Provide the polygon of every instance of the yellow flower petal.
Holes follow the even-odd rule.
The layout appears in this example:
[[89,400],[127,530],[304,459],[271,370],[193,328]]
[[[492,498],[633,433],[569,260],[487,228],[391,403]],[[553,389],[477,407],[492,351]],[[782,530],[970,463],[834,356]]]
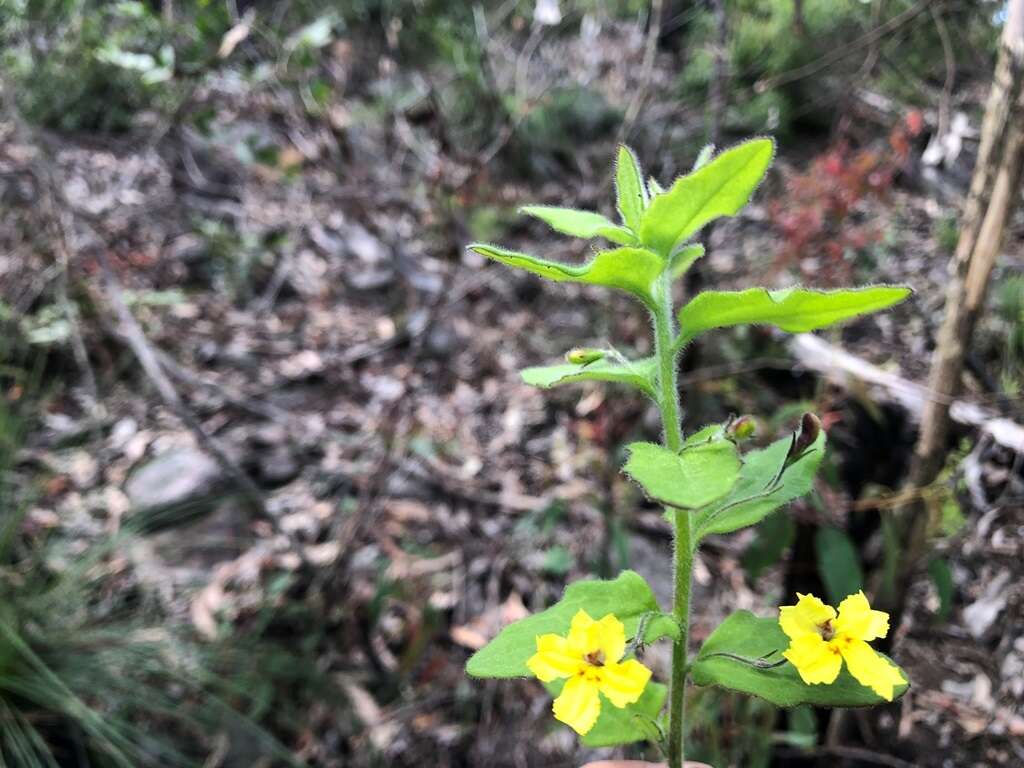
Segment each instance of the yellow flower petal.
[[872,689],[878,695],[887,701],[893,701],[895,686],[907,683],[900,670],[875,651],[864,640],[848,639],[840,644],[842,655],[852,676],[861,684]]
[[534,675],[543,682],[549,682],[558,678],[570,677],[576,674],[585,663],[580,656],[572,654],[567,640],[559,635],[551,634],[536,637],[537,653],[527,660],[527,666]]
[[621,663],[607,664],[600,669],[599,689],[615,707],[622,708],[629,704],[635,703],[639,699],[652,675],[651,671],[634,658]]
[[878,638],[884,638],[889,630],[889,617],[887,613],[871,609],[868,600],[860,590],[858,593],[848,596],[839,605],[838,617],[835,623],[835,628],[837,635],[844,635],[860,640],[868,641]]
[[612,614],[607,614],[596,625],[599,632],[599,647],[604,656],[604,663],[606,664],[618,662],[623,657],[626,645],[625,629],[623,623]]
[[789,638],[794,641],[806,635],[813,634],[820,637],[820,626],[831,620],[836,618],[836,612],[832,607],[825,604],[818,598],[812,595],[802,595],[798,593],[798,603],[794,606],[786,606],[780,607],[780,617],[779,622],[782,629]]
[[593,618],[585,610],[581,609],[573,617],[567,639],[571,653],[583,657],[598,650],[600,630]]
[[803,635],[793,640],[783,656],[792,663],[806,684],[830,684],[836,680],[842,665],[842,657],[833,643],[826,642],[816,633]]
[[588,733],[592,728],[600,713],[600,702],[598,684],[581,675],[577,675],[567,681],[561,693],[555,700],[553,704],[553,713],[556,719],[568,725],[581,735]]

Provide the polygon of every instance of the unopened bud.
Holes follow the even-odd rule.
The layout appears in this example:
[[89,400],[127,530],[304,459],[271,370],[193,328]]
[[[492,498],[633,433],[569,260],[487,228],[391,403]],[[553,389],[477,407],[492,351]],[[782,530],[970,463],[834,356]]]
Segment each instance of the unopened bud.
[[757,426],[753,417],[745,415],[733,421],[730,425],[728,431],[730,437],[735,440],[740,441],[748,439],[755,435]]
[[787,457],[788,461],[794,459],[802,455],[817,439],[821,430],[821,423],[818,417],[808,412],[803,414],[799,431],[796,435]]
[[565,358],[570,363],[580,365],[586,365],[601,360],[605,357],[605,352],[599,349],[585,348],[574,348],[566,353]]

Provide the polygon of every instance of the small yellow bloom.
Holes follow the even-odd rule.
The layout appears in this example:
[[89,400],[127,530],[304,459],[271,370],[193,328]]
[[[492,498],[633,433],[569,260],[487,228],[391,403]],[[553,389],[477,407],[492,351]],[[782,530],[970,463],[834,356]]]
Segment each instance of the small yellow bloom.
[[798,604],[780,607],[780,626],[791,641],[783,656],[794,665],[806,684],[827,684],[836,681],[844,659],[851,674],[857,681],[888,701],[892,701],[895,686],[906,683],[901,671],[869,646],[868,641],[885,637],[889,628],[889,618],[887,613],[871,609],[863,591],[846,597],[839,605],[838,613],[815,596],[798,594]]
[[622,708],[639,700],[652,672],[635,659],[622,660],[626,647],[625,626],[611,613],[596,621],[582,608],[573,618],[567,638],[552,633],[536,637],[537,651],[527,662],[527,666],[536,677],[545,683],[562,678],[568,678],[561,693],[552,704],[555,718],[573,728],[577,733],[584,735],[590,731],[600,714],[601,703],[599,694],[603,694],[615,707]]

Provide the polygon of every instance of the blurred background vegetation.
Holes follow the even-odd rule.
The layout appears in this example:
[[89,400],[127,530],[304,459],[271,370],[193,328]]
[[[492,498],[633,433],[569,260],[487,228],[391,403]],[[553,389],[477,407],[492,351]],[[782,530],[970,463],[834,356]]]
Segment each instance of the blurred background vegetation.
[[[911,382],[925,381],[1007,6],[1005,0],[491,0],[286,0],[0,0],[0,765],[9,766],[574,766],[593,756],[549,723],[546,698],[528,682],[509,693],[462,679],[463,660],[504,622],[551,602],[569,578],[635,566],[667,590],[667,535],[657,515],[618,475],[623,445],[656,429],[643,404],[596,388],[541,397],[518,384],[516,369],[556,357],[587,334],[599,345],[641,345],[645,321],[617,299],[609,316],[586,289],[558,291],[478,263],[462,249],[469,240],[500,240],[548,253],[555,241],[514,214],[527,201],[606,208],[614,146],[626,140],[662,184],[688,170],[700,148],[763,133],[778,137],[779,162],[748,217],[709,232],[706,264],[686,286],[907,281],[918,294],[904,309],[833,333],[826,341]],[[717,765],[1015,765],[1024,762],[1021,615],[1021,454],[961,424],[939,480],[927,488],[929,571],[905,586],[916,602],[897,641],[916,692],[876,720],[803,710],[780,714],[766,704],[699,690],[693,699],[693,756]],[[842,386],[764,329],[739,329],[691,351],[684,375],[689,428],[736,413],[762,414],[761,440],[787,432],[804,409],[822,413],[830,438],[829,466],[815,495],[730,543],[713,542],[697,573],[706,620],[739,606],[764,611],[798,589],[836,598],[893,575],[901,550],[890,518],[914,448],[916,414],[862,385]],[[1024,225],[1012,218],[986,313],[967,357],[966,395],[987,414],[1019,424],[1024,350]],[[583,257],[584,244],[551,255]]]

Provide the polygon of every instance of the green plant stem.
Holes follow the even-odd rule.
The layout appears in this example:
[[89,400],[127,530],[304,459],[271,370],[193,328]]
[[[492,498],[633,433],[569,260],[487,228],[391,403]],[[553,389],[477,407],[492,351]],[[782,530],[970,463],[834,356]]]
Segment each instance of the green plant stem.
[[[684,757],[684,721],[689,623],[689,609],[693,563],[690,515],[684,510],[672,510],[674,519],[674,592],[673,613],[680,627],[680,636],[674,646],[670,687],[668,753],[669,768],[682,768]],[[671,275],[667,269],[660,286],[659,307],[653,312],[655,328],[655,352],[659,366],[659,401],[666,447],[673,451],[681,450],[683,442],[677,372],[677,351],[673,345],[673,308]]]

